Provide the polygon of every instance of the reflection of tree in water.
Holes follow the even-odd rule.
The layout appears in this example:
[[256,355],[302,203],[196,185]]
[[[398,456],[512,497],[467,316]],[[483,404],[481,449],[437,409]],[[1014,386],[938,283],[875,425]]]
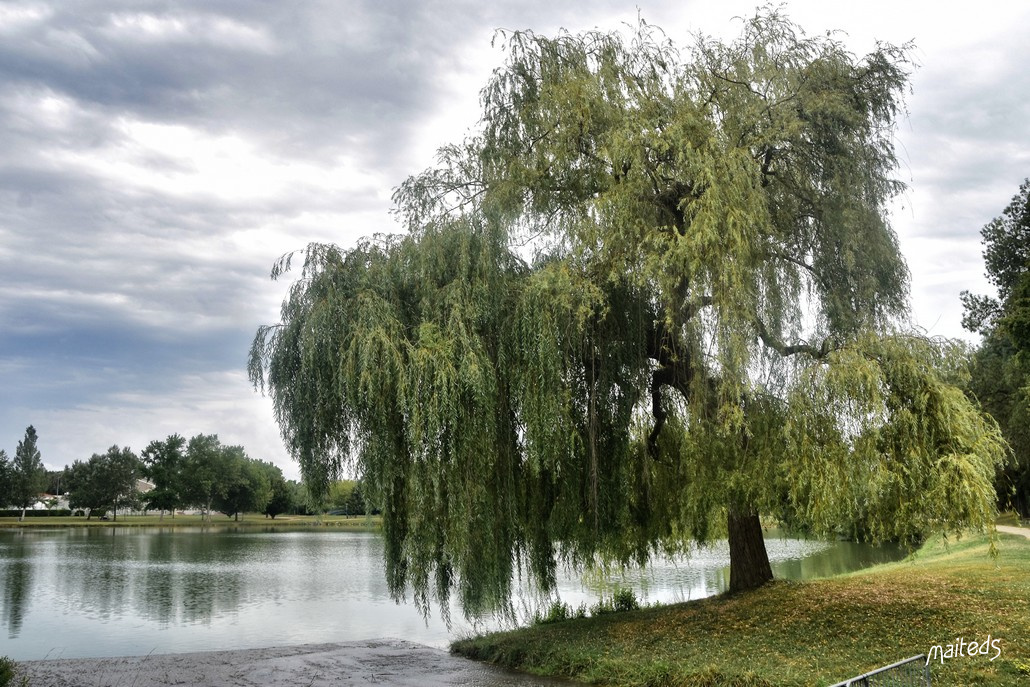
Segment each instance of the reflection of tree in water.
[[181,611],[181,620],[188,623],[204,622],[209,623],[212,617],[236,612],[240,606],[241,575],[237,573],[213,572],[196,572],[187,574],[175,588],[181,592],[182,598],[179,604]]
[[139,597],[142,602],[137,607],[138,615],[159,621],[162,625],[200,623],[209,624],[213,618],[235,612],[239,606],[244,579],[237,566],[251,553],[238,538],[219,533],[209,533],[192,536],[183,536],[174,532],[162,532],[147,537],[148,551],[146,574],[140,581]]
[[32,582],[31,565],[28,556],[27,545],[21,535],[11,540],[0,558],[0,577],[3,581],[3,601],[0,619],[7,628],[9,638],[16,638],[20,632]]
[[171,565],[157,563],[144,566],[142,572],[142,578],[139,585],[139,599],[136,605],[139,613],[156,621],[163,626],[167,626],[176,620],[176,609],[177,605],[175,589],[175,582]]
[[185,536],[167,531],[148,533],[123,531],[119,528],[111,528],[79,542],[79,551],[61,561],[59,575],[65,598],[71,600],[87,616],[105,619],[124,616],[134,616],[156,621],[163,626],[180,623],[209,623],[212,618],[235,611],[240,603],[242,574],[235,569],[243,545],[223,536]]
[[[574,607],[584,602],[588,608],[602,598],[610,598],[621,588],[631,588],[642,602],[676,603],[718,594],[728,590],[730,577],[728,543],[724,540],[717,540],[705,546],[692,546],[688,553],[668,558],[657,556],[643,568],[633,566],[589,569],[580,574],[565,572],[560,576],[559,596]],[[861,569],[874,564],[899,560],[907,554],[903,547],[890,545],[875,546],[854,542],[796,538],[778,530],[770,530],[765,539],[775,578],[795,580],[820,578]],[[553,597],[536,599],[529,588],[523,586],[522,595],[531,611],[546,610]]]
[[74,607],[74,612],[92,618],[106,619],[123,616],[128,595],[127,588],[129,574],[124,565],[120,564],[119,557],[124,556],[127,544],[114,527],[101,531],[84,531],[71,533],[66,550],[55,561],[58,595],[69,605]]
[[828,577],[866,568],[872,565],[900,560],[908,553],[902,545],[886,544],[877,546],[847,541],[838,541],[830,548],[800,557],[773,562],[774,575],[779,579],[804,580]]

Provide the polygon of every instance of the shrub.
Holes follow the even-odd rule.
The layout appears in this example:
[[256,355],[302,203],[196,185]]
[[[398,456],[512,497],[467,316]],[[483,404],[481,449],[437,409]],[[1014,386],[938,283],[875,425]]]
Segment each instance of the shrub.
[[[16,663],[7,657],[0,657],[0,687],[12,687],[15,685],[16,669]],[[27,684],[27,680],[23,679],[21,684]]]
[[542,617],[538,612],[535,616],[534,623],[540,625],[567,621],[573,617],[573,609],[568,605],[558,600],[554,600],[549,607],[546,613]]
[[590,615],[593,617],[597,617],[606,614],[613,613],[615,609],[611,599],[608,599],[602,596],[595,605],[592,606],[590,610]]
[[[71,511],[67,509],[38,510],[26,509],[25,514],[26,518],[35,517],[71,516]],[[21,517],[21,509],[0,509],[0,517]]]
[[629,588],[621,588],[615,592],[613,599],[614,608],[616,612],[622,612],[636,610],[640,609],[640,605],[633,590]]
[[603,596],[599,599],[598,603],[591,607],[591,615],[595,617],[610,613],[630,611],[639,609],[640,605],[633,590],[629,588],[619,588],[610,599]]

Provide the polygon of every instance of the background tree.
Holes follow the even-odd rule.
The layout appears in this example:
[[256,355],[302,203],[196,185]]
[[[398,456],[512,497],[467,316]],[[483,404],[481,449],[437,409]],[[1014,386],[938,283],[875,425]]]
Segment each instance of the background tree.
[[68,480],[70,493],[69,504],[72,509],[89,509],[91,518],[94,510],[103,512],[110,509],[116,522],[118,509],[134,506],[139,500],[137,482],[142,470],[142,465],[138,457],[127,447],[121,448],[114,444],[103,454],[93,454],[88,461],[75,461],[71,467]]
[[260,464],[265,471],[269,481],[270,489],[270,497],[262,512],[267,516],[273,519],[279,514],[292,512],[294,508],[293,490],[285,479],[281,469],[272,463],[261,462]]
[[344,502],[343,507],[347,515],[367,515],[375,513],[375,509],[369,507],[365,500],[364,489],[360,480],[355,482],[346,501]]
[[142,473],[142,465],[137,455],[128,447],[120,448],[115,445],[108,449],[107,453],[103,456],[104,480],[108,500],[113,513],[113,518],[117,520],[117,512],[119,508],[130,508],[136,506],[140,501],[137,483]]
[[333,482],[329,487],[326,502],[328,509],[347,515],[366,515],[366,507],[363,489],[359,480],[344,479]]
[[299,515],[315,515],[318,511],[311,503],[310,491],[304,483],[293,480],[289,480],[287,486],[291,495],[290,497],[291,507],[288,512]]
[[67,487],[65,480],[65,474],[64,470],[46,470],[46,483],[44,487],[44,492],[48,494],[52,494],[59,497]]
[[[283,436],[312,491],[323,494],[352,454],[373,500],[382,505],[388,583],[399,597],[409,584],[420,607],[457,591],[467,613],[509,602],[516,565],[549,590],[559,564],[638,561],[728,533],[733,592],[772,578],[758,515],[775,514],[823,533],[860,523],[872,539],[915,538],[932,529],[991,526],[994,515],[991,478],[1003,446],[995,427],[936,372],[941,353],[932,342],[899,330],[907,303],[907,271],[884,207],[901,186],[894,178],[893,124],[906,82],[905,50],[885,45],[859,60],[829,36],[811,38],[773,11],[753,18],[731,45],[703,38],[685,55],[646,23],[628,40],[614,34],[505,35],[507,59],[482,92],[482,130],[463,143],[441,149],[439,166],[404,182],[395,196],[408,236],[364,241],[351,251],[322,245],[308,247],[301,274],[283,302],[281,324],[259,329],[252,348],[250,378],[271,392]],[[278,278],[292,265],[287,255],[272,270]]]
[[259,512],[263,510],[271,497],[271,486],[267,469],[257,461],[250,459],[241,446],[222,447],[219,461],[221,472],[214,493],[212,507],[238,521],[240,512]]
[[11,466],[11,492],[15,506],[21,508],[20,522],[25,519],[25,510],[36,501],[46,484],[46,471],[41,459],[41,454],[37,445],[37,432],[31,424],[26,430],[24,439],[18,443]]
[[0,449],[0,507],[5,507],[11,504],[12,497],[12,467],[5,450]]
[[326,497],[326,505],[329,510],[343,510],[353,491],[357,481],[344,479],[335,481],[329,485]]
[[69,507],[74,511],[81,509],[87,511],[87,520],[91,519],[94,508],[104,500],[98,493],[101,487],[101,480],[94,476],[94,471],[98,466],[98,462],[94,460],[75,460],[71,466],[66,467],[66,481],[69,498]]
[[1030,517],[1030,179],[1024,181],[1001,216],[994,219],[982,229],[986,275],[997,290],[997,298],[962,292],[965,309],[963,326],[983,336],[982,344],[975,354],[969,388],[987,411],[996,418],[1012,451],[1011,460],[998,472],[996,485],[1001,506],[1015,509],[1024,517]]
[[186,502],[202,508],[206,517],[210,520],[214,500],[218,493],[220,481],[224,472],[224,466],[222,446],[217,436],[198,434],[190,439],[187,446],[182,473],[184,478],[183,487],[183,496]]
[[143,496],[148,508],[160,509],[162,519],[165,511],[170,511],[174,519],[176,509],[183,505],[184,477],[182,473],[185,459],[186,440],[178,434],[169,435],[164,441],[152,441],[141,454],[143,473],[154,485],[154,489]]

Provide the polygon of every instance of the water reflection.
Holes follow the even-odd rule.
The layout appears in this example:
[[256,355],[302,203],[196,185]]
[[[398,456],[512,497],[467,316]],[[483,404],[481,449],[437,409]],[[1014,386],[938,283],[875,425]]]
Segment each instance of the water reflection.
[[129,617],[156,622],[160,627],[176,623],[209,623],[213,618],[236,612],[244,602],[242,593],[248,557],[261,558],[261,546],[247,546],[245,542],[216,535],[193,534],[184,536],[173,531],[138,531],[110,527],[95,534],[86,530],[71,532],[64,547],[53,556],[57,590],[70,612],[92,619],[107,620]]
[[[610,597],[620,588],[631,587],[643,602],[679,603],[720,593],[729,588],[729,549],[727,541],[718,541],[705,546],[694,546],[684,555],[652,561],[645,570],[638,568],[590,571],[581,575],[565,574],[559,581],[558,597],[574,608],[582,604],[593,605],[599,597]],[[775,579],[813,579],[861,569],[877,563],[899,560],[907,552],[901,547],[888,545],[877,547],[851,542],[835,542],[787,537],[782,531],[774,529],[767,532],[766,546]],[[550,601],[536,599],[531,611]]]
[[907,554],[907,550],[899,545],[885,545],[877,547],[846,541],[839,541],[803,557],[786,558],[773,564],[774,575],[779,579],[813,579],[831,576],[864,568],[877,564],[899,560]]
[[[397,605],[390,599],[382,569],[382,538],[373,534],[324,531],[183,530],[115,527],[104,530],[79,528],[45,532],[0,531],[0,571],[3,581],[3,621],[9,637],[3,652],[18,660],[59,657],[134,655],[265,646],[392,637],[443,647],[456,635],[498,626],[492,619],[474,629],[460,622],[460,609],[450,608],[455,625],[449,629],[436,612],[427,622],[410,604]],[[673,560],[656,561],[645,570],[594,571],[585,575],[566,574],[559,579],[559,594],[566,603],[590,606],[619,587],[631,586],[644,601],[677,602],[715,594],[728,586],[728,549],[723,541]],[[825,575],[867,564],[871,547],[772,538],[766,542],[778,577]],[[530,616],[540,602],[527,592],[521,607]]]
[[28,554],[28,549],[23,536],[17,536],[0,545],[0,577],[3,581],[3,606],[0,612],[0,620],[7,629],[9,638],[16,638],[21,630],[25,607],[29,597],[32,583],[31,564]]

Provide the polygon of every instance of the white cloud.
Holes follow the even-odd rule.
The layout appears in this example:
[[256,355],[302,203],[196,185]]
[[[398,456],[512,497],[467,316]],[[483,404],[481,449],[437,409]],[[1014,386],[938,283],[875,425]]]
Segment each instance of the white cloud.
[[334,197],[342,188],[375,196],[386,184],[376,169],[363,168],[353,159],[341,154],[330,162],[300,158],[286,158],[270,153],[257,142],[236,134],[214,134],[192,126],[149,122],[125,116],[112,127],[121,135],[101,147],[84,149],[52,148],[40,153],[50,166],[78,171],[106,184],[174,197],[220,201],[231,204],[254,202],[264,205],[277,198],[306,194],[312,196]]
[[107,24],[101,31],[109,38],[116,41],[143,42],[156,42],[178,44],[207,44],[234,49],[270,54],[276,53],[278,43],[266,28],[254,26],[223,16],[185,12],[162,15],[144,12],[120,13],[109,15]]
[[52,16],[53,12],[49,6],[37,3],[27,3],[20,5],[14,5],[8,4],[0,5],[0,35],[11,35],[21,32],[30,27],[41,25]]

